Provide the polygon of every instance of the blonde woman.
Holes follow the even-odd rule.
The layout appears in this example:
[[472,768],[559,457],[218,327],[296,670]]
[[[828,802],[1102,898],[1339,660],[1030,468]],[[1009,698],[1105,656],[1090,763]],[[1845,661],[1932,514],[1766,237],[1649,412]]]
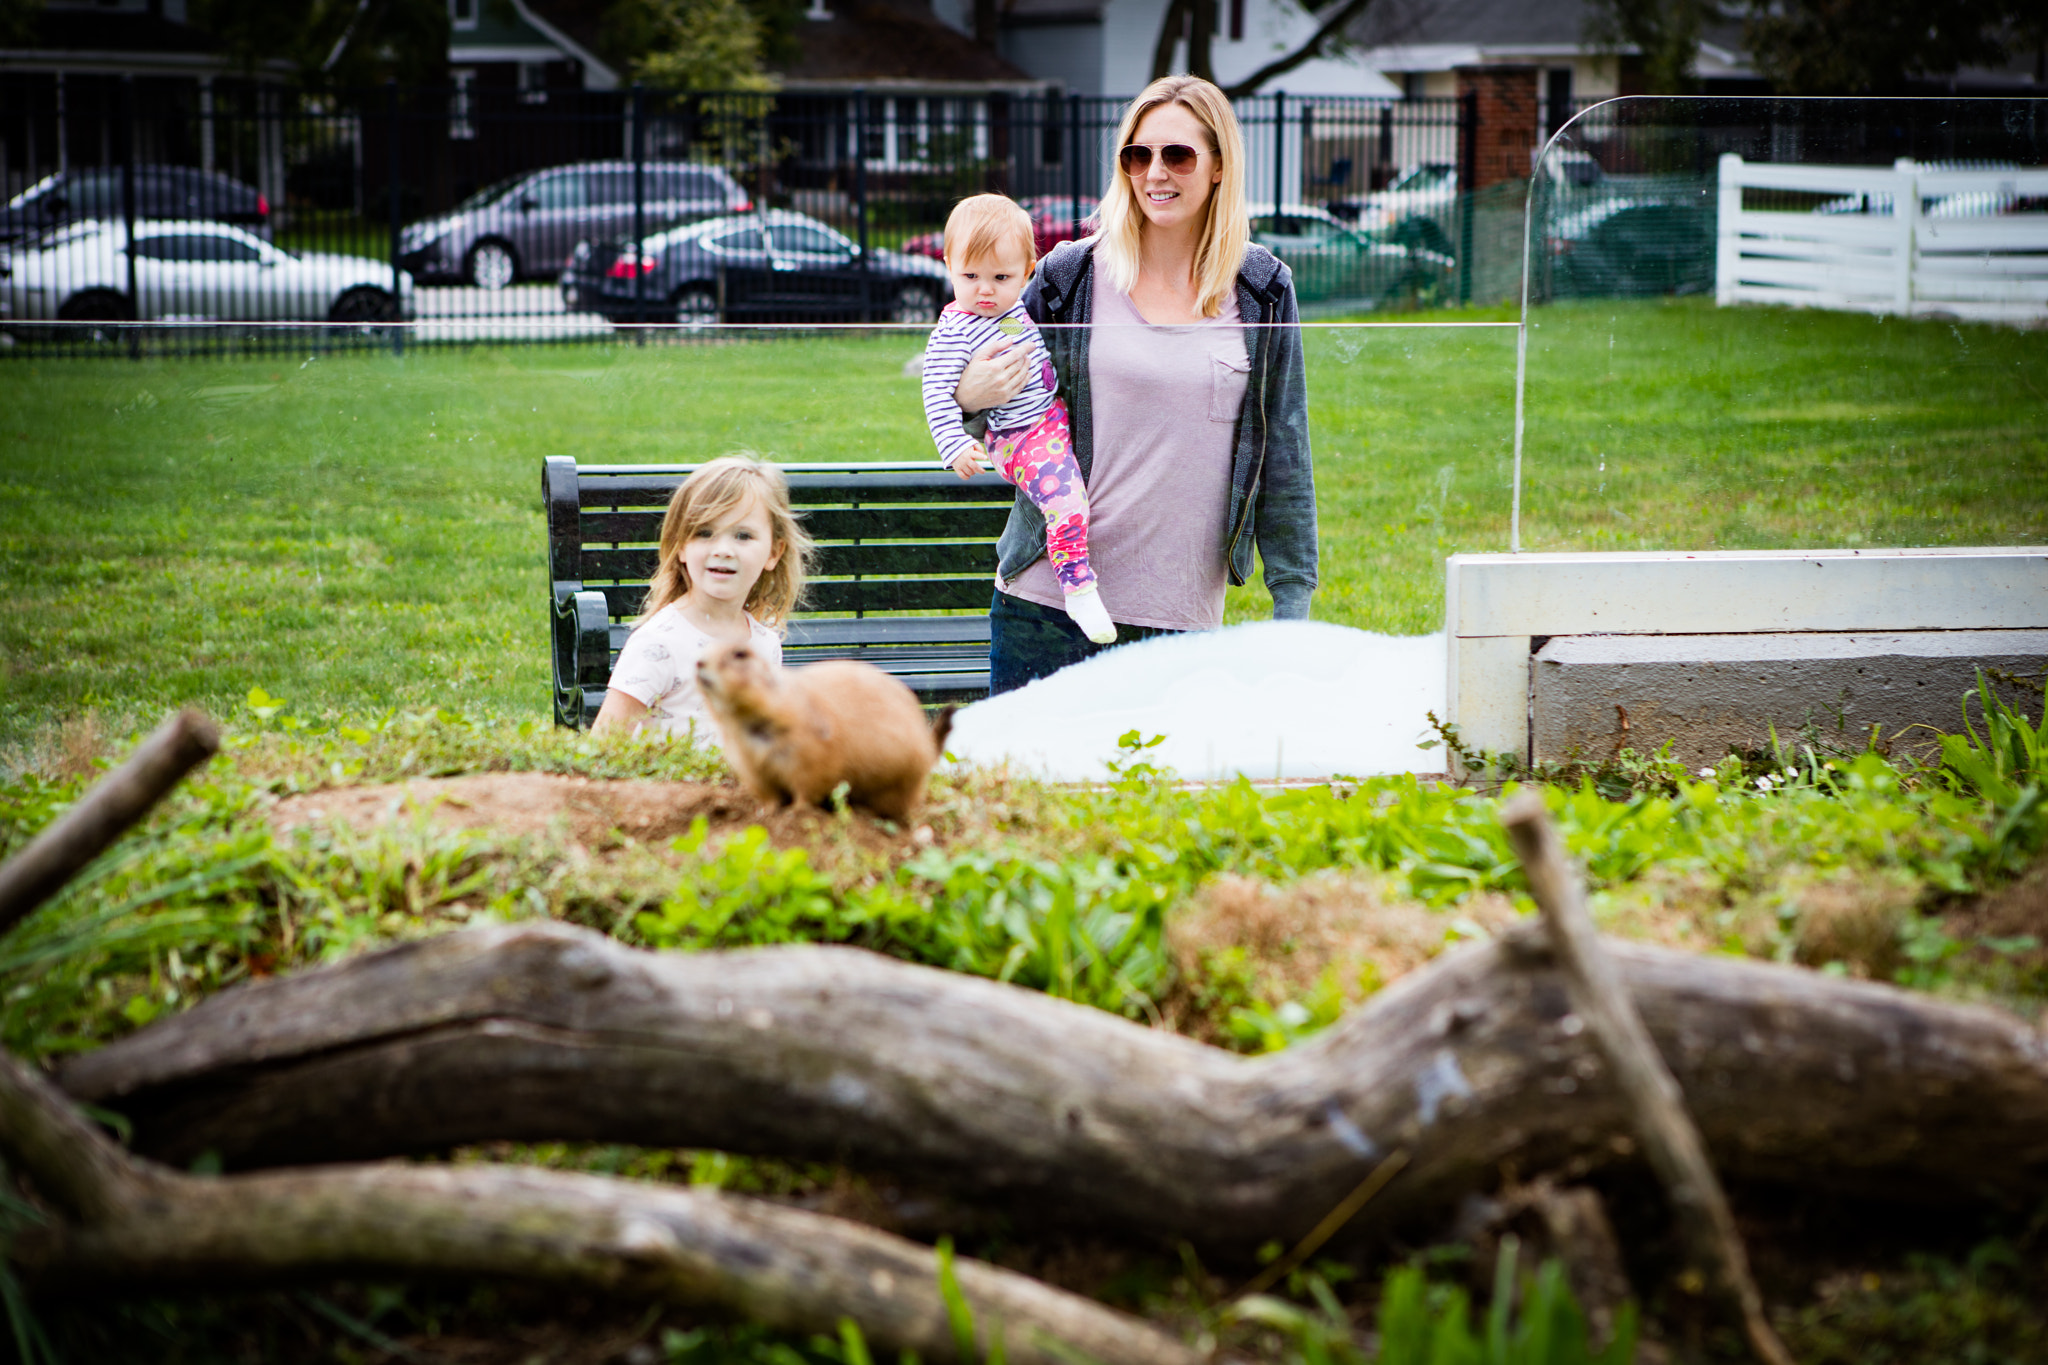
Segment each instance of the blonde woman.
[[[1243,140],[1232,109],[1217,86],[1194,76],[1157,80],[1126,109],[1117,131],[1117,166],[1103,197],[1097,234],[1057,246],[1040,265],[1023,298],[1051,353],[1091,507],[1090,551],[1119,642],[1221,626],[1226,586],[1248,581],[1256,550],[1277,619],[1306,619],[1317,580],[1317,531],[1297,305],[1288,268],[1249,239]],[[999,543],[997,583],[991,613],[991,693],[1010,690],[1100,651],[1065,614],[1039,511],[1020,494]],[[1027,348],[996,346],[969,363],[955,392],[963,411],[980,413],[1014,398],[1026,380]]]

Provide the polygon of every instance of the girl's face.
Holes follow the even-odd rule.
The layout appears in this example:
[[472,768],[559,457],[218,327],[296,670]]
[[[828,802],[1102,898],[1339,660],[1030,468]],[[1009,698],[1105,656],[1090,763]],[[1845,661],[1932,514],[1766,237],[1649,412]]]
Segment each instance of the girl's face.
[[1030,275],[1030,262],[1022,243],[1012,243],[980,257],[947,263],[957,305],[979,316],[998,317],[1015,305]]
[[[1199,228],[1211,194],[1223,176],[1219,158],[1211,148],[1211,134],[1198,117],[1182,104],[1171,102],[1152,108],[1137,123],[1130,144],[1149,146],[1153,153],[1143,171],[1127,175],[1147,224],[1165,230],[1193,230]],[[1196,149],[1198,155],[1193,166],[1183,174],[1168,170],[1160,148],[1178,144]]]
[[683,544],[681,556],[689,585],[687,599],[743,607],[761,575],[779,563],[784,547],[774,538],[771,516],[759,497],[751,496],[714,523],[702,525]]

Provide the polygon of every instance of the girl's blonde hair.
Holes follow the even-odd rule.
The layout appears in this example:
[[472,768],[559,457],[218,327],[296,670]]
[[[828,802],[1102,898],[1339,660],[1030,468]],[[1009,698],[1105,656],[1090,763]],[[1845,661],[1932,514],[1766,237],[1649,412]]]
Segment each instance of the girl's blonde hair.
[[1005,195],[986,192],[960,200],[951,211],[943,233],[944,253],[947,264],[956,268],[968,262],[983,261],[1007,245],[1020,247],[1028,276],[1036,265],[1036,241],[1030,213]]
[[1133,178],[1123,172],[1117,158],[1121,148],[1132,143],[1138,123],[1153,109],[1172,103],[1186,107],[1204,125],[1223,174],[1207,201],[1194,267],[1198,311],[1205,317],[1218,317],[1233,288],[1251,236],[1245,196],[1245,150],[1240,127],[1227,97],[1215,84],[1196,76],[1176,75],[1156,80],[1131,102],[1120,121],[1112,154],[1111,179],[1102,197],[1096,254],[1116,287],[1127,293],[1137,284],[1140,266],[1140,245],[1145,219]]
[[787,482],[780,469],[747,453],[716,458],[699,467],[678,486],[670,500],[659,534],[659,561],[643,605],[642,620],[689,593],[691,584],[682,557],[684,549],[700,528],[717,525],[751,499],[758,499],[768,514],[773,543],[783,548],[779,561],[759,576],[744,606],[761,624],[782,633],[801,595],[816,549],[791,508]]

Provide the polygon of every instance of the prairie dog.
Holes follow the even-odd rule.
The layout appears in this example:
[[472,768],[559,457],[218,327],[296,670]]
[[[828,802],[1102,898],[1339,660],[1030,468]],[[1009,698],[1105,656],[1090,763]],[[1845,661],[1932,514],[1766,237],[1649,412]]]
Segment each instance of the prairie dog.
[[697,663],[697,684],[723,736],[725,756],[745,786],[762,801],[824,805],[842,782],[848,786],[847,800],[893,820],[907,820],[922,800],[927,775],[940,756],[952,714],[949,707],[929,724],[912,690],[873,665],[854,661],[826,661],[794,669],[779,669],[746,644],[726,644],[708,651]]

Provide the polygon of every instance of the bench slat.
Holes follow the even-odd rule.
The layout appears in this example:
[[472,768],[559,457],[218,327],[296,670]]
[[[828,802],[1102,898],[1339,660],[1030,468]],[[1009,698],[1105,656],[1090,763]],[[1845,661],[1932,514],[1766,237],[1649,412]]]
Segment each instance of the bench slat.
[[[955,508],[939,504],[916,507],[873,509],[820,508],[800,509],[803,527],[819,542],[858,540],[897,541],[976,539],[992,541],[999,536],[1009,518],[1010,501],[999,504],[966,504]],[[662,512],[597,510],[581,513],[580,540],[587,545],[652,545],[658,541]]]
[[[831,545],[819,547],[814,580],[806,587],[814,589],[823,585],[816,580],[827,576],[878,575],[897,577],[924,574],[962,575],[980,572],[993,573],[995,562],[994,546],[984,541],[928,543],[888,543],[877,545]],[[649,548],[582,550],[579,577],[589,584],[610,581],[637,582],[644,585],[657,566],[657,550]]]
[[[983,474],[966,481],[943,469],[862,474],[846,472],[804,473],[801,466],[784,467],[794,506],[820,505],[1010,502],[1014,495],[1011,487],[995,474]],[[667,474],[640,476],[578,476],[578,501],[583,508],[665,508],[682,476]]]
[[[784,644],[785,652],[868,647],[880,649],[932,648],[937,653],[955,646],[973,655],[977,646],[984,657],[991,637],[989,617],[980,615],[901,617],[799,617],[792,620]],[[609,660],[613,662],[634,626],[628,621],[613,621],[609,627]]]
[[[987,609],[993,586],[990,573],[970,578],[872,579],[817,582],[809,585],[805,604],[810,610],[834,613],[862,612],[895,614],[910,611]],[[609,613],[616,618],[637,615],[645,599],[646,587],[644,583],[597,583],[586,585],[606,597]]]

